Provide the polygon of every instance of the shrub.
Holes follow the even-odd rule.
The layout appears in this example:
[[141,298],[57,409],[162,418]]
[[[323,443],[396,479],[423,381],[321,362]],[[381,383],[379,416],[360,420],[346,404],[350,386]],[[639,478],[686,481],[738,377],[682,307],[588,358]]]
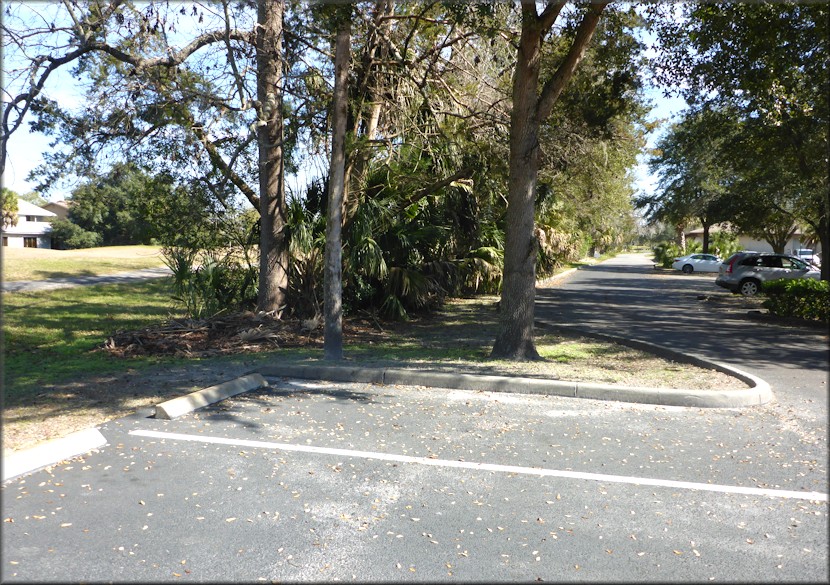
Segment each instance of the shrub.
[[713,234],[710,243],[710,252],[715,254],[723,258],[727,258],[736,252],[740,251],[742,247],[736,235],[727,231],[720,231]]
[[[172,247],[162,249],[163,260],[173,273],[174,299],[183,304],[189,316],[196,318],[212,317],[220,313],[238,310],[254,309],[256,305],[258,273],[257,269],[231,250],[220,254],[211,250],[199,250],[191,248]],[[197,263],[197,258],[201,258],[201,262]]]
[[664,268],[670,268],[675,258],[702,251],[702,245],[696,241],[687,241],[686,249],[685,253],[679,245],[673,242],[662,242],[658,244],[653,248],[654,256],[654,262]]
[[762,292],[767,296],[762,305],[769,310],[771,314],[784,317],[795,317],[804,319],[820,321],[826,323],[830,322],[830,282],[826,281],[807,279],[780,279],[762,283]]
[[58,249],[76,249],[97,247],[102,244],[102,236],[95,232],[87,231],[69,220],[65,219],[56,219],[52,222],[52,229],[50,233],[54,247]]

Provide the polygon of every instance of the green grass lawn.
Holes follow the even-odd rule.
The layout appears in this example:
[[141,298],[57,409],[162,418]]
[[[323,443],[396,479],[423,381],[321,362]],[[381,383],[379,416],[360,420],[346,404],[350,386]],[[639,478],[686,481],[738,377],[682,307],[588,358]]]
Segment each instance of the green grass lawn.
[[7,401],[37,391],[41,385],[98,373],[119,371],[127,367],[139,367],[143,364],[158,363],[159,359],[117,359],[97,350],[114,331],[139,329],[167,319],[173,305],[168,279],[154,279],[146,282],[114,285],[87,286],[32,293],[4,293],[3,298],[4,361],[4,393]]
[[111,246],[97,248],[74,250],[58,250],[23,248],[2,248],[2,277],[4,281],[37,280],[77,276],[96,276],[147,268],[164,266],[159,246]]
[[[161,357],[122,358],[113,356],[101,349],[108,337],[117,331],[132,331],[163,322],[173,313],[182,316],[172,299],[169,279],[161,278],[140,283],[88,286],[37,292],[6,293],[2,296],[4,396],[6,404],[21,403],[43,392],[45,386],[159,364],[180,364],[188,361],[181,358]],[[434,315],[422,317],[406,323],[385,324],[383,338],[370,344],[351,342],[344,349],[348,361],[369,366],[408,366],[417,368],[450,369],[493,374],[555,376],[565,379],[626,383],[626,376],[652,372],[655,378],[675,377],[666,370],[667,365],[654,360],[646,362],[647,355],[613,344],[543,332],[537,332],[536,344],[544,362],[512,362],[488,358],[497,329],[496,296],[484,296],[473,299],[454,299]],[[308,347],[276,350],[281,361],[322,363],[322,350]],[[273,360],[273,352],[268,352],[253,359]]]

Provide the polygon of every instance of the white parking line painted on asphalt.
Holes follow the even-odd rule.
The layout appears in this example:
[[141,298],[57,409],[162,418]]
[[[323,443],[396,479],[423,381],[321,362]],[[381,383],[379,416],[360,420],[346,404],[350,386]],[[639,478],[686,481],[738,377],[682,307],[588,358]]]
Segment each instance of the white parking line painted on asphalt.
[[797,499],[816,501],[828,501],[828,494],[817,492],[806,492],[721,485],[591,473],[461,461],[446,460],[373,452],[259,441],[203,436],[147,430],[134,430],[128,434],[145,437],[256,448],[341,456],[426,465],[440,467],[458,468],[507,473],[576,479],[603,482],[621,483],[680,489],[718,492],[722,493]]

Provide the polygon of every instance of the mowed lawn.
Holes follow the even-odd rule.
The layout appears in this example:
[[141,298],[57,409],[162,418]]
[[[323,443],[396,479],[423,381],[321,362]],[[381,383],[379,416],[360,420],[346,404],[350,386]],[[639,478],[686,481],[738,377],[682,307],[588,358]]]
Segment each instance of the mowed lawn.
[[96,248],[73,250],[59,250],[28,248],[15,248],[3,247],[2,252],[2,279],[6,282],[25,280],[42,280],[78,276],[97,276],[148,268],[162,267],[164,263],[159,246],[108,246]]
[[[116,360],[97,350],[111,333],[116,331],[137,329],[166,319],[175,307],[168,278],[161,278],[133,284],[86,286],[48,291],[6,293],[2,294],[4,399],[9,403],[25,397],[43,385],[90,374],[121,370],[125,365],[123,360]],[[2,252],[2,274],[4,282],[83,276],[95,276],[164,266],[160,246],[109,246],[89,249],[59,250],[3,247]]]
[[[170,278],[159,278],[138,283],[86,286],[37,292],[3,293],[4,365],[4,398],[7,404],[18,402],[39,391],[42,385],[90,375],[120,371],[128,365],[123,358],[112,358],[99,349],[109,336],[117,330],[136,330],[166,320],[176,304],[171,298]],[[138,366],[159,361],[146,358],[130,360],[130,365]]]

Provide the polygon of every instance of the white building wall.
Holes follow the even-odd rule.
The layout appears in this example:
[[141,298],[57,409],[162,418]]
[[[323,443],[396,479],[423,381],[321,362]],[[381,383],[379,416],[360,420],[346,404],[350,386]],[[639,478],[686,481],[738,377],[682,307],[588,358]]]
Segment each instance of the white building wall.
[[[739,236],[738,240],[743,249],[761,252],[771,253],[774,251],[772,247],[768,242],[761,240],[755,240],[747,236]],[[821,253],[821,247],[819,243],[814,247],[809,246],[800,239],[799,236],[794,236],[788,240],[783,252],[787,254],[795,255],[796,250],[807,248],[813,249],[817,253]]]
[[[738,234],[737,238],[738,242],[742,249],[765,253],[770,253],[774,252],[772,246],[767,242],[763,240],[758,240],[746,235]],[[801,232],[799,231],[788,240],[783,253],[795,255],[795,250],[806,248],[814,249],[816,253],[821,254],[821,247],[818,243],[814,246],[810,246],[803,241]],[[685,233],[687,239],[702,243],[703,239],[701,228]],[[710,231],[710,237],[720,230],[717,226],[713,226]]]
[[16,226],[10,226],[2,230],[3,244],[9,247],[23,248],[27,238],[36,238],[37,248],[51,248],[51,226],[50,219],[58,216],[53,213],[18,198],[18,221]]

